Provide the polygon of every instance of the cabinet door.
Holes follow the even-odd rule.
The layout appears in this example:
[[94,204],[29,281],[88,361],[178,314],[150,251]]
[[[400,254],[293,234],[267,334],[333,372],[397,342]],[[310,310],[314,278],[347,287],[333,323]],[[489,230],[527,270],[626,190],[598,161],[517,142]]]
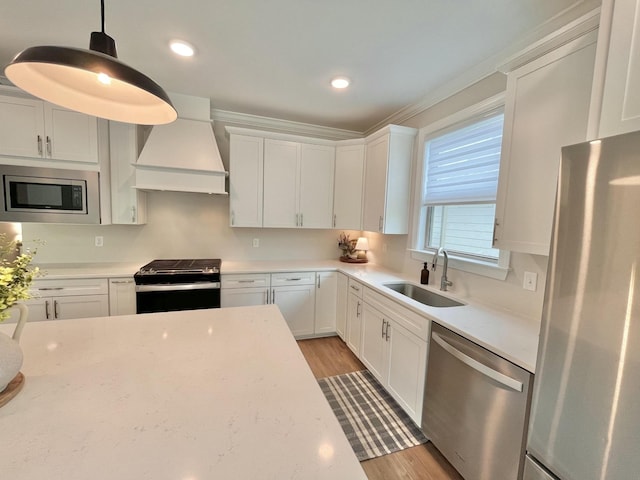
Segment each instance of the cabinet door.
[[268,288],[248,288],[221,289],[221,307],[225,308],[229,307],[254,306],[259,305],[266,305],[268,302]]
[[640,0],[622,0],[608,1],[604,0],[602,8],[604,13],[613,7],[610,29],[605,30],[605,25],[600,25],[604,35],[609,34],[608,50],[606,41],[602,41],[606,55],[606,67],[598,136],[605,137],[640,130],[640,92],[637,87],[640,81],[640,36]]
[[494,246],[501,249],[548,256],[561,147],[586,140],[588,113],[595,55],[595,33],[573,41],[509,74],[507,88],[504,131],[496,209],[496,222]]
[[263,160],[264,138],[240,135],[230,135],[230,170],[229,185],[230,207],[230,226],[247,227],[263,227],[263,181],[264,167]]
[[387,172],[387,165],[389,145],[389,136],[386,135],[366,145],[365,184],[363,222],[363,228],[365,231],[382,232],[383,228]]
[[138,141],[137,126],[124,123],[109,121],[109,137],[111,184],[111,211],[113,224],[137,225],[146,223],[146,192],[134,188],[136,171],[133,165],[136,161],[139,153],[138,148]]
[[317,145],[301,144],[299,202],[300,226],[306,228],[331,228],[333,223],[333,189],[335,158],[335,147]]
[[360,358],[374,376],[380,381],[383,386],[386,382],[386,367],[387,344],[385,336],[389,327],[387,322],[382,313],[366,303],[363,305],[362,324],[362,333],[361,356]]
[[73,296],[57,297],[53,298],[53,311],[55,319],[64,319],[85,318],[109,316],[109,304],[108,295],[82,295],[80,296]]
[[315,308],[315,334],[324,334],[336,332],[337,293],[338,281],[338,272],[317,272]]
[[298,195],[300,144],[293,142],[265,139],[264,150],[264,186],[263,209],[263,227],[299,227]]
[[136,300],[135,283],[133,278],[128,277],[124,278],[115,278],[109,279],[109,315],[113,316],[118,315],[127,315],[136,314],[137,309]]
[[9,156],[32,157],[42,157],[44,150],[44,124],[43,101],[7,96],[1,96],[0,101],[0,154]]
[[280,309],[291,330],[294,337],[308,336],[314,334],[315,285],[295,285],[293,286],[285,286],[272,288],[272,303],[276,304]]
[[92,116],[73,111],[49,103],[44,101],[45,127],[45,144],[46,154],[48,158],[87,163],[98,163],[97,119]]
[[356,294],[350,293],[348,303],[347,336],[347,346],[353,351],[356,356],[360,357],[361,335],[361,329],[362,301]]
[[[24,303],[28,308],[28,314],[27,321],[37,321],[54,320],[53,311],[53,299],[49,298],[31,298]],[[17,321],[19,317],[15,316],[15,321]]]
[[336,151],[334,194],[334,228],[339,229],[362,230],[362,208],[364,177],[364,145],[349,145],[347,146],[337,146]]
[[347,315],[348,305],[348,277],[342,273],[337,273],[337,290],[336,313],[336,332],[344,342],[346,338]]
[[419,426],[421,424],[422,404],[425,381],[425,373],[427,358],[427,342],[419,338],[393,321],[389,327],[387,344],[388,352],[388,366],[386,388],[395,399]]

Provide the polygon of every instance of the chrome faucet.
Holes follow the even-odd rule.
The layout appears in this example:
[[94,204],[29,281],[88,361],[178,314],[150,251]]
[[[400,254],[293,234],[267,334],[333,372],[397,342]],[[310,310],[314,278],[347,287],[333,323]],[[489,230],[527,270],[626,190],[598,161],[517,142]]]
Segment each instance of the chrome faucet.
[[443,269],[440,285],[440,291],[447,291],[447,287],[452,286],[452,282],[447,279],[448,263],[448,255],[444,247],[440,247],[434,255],[432,262],[433,268],[435,272],[438,258],[441,252],[444,258]]

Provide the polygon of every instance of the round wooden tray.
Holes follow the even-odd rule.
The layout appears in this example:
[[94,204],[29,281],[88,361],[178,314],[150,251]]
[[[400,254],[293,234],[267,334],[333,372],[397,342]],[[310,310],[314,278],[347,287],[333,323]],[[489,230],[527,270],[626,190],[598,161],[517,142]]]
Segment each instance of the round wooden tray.
[[355,259],[348,257],[341,256],[339,259],[341,262],[350,263],[367,263],[368,261],[368,259]]
[[0,394],[0,408],[6,404],[18,394],[24,385],[25,379],[24,375],[20,371],[14,378]]

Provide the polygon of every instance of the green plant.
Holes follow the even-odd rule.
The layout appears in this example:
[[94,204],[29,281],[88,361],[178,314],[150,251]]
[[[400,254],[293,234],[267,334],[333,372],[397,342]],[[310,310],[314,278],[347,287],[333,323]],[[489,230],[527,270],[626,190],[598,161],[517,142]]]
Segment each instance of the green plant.
[[7,309],[13,306],[16,302],[30,298],[30,286],[34,278],[38,275],[39,271],[38,267],[29,268],[36,252],[27,251],[23,253],[19,253],[17,249],[18,245],[16,241],[8,241],[5,234],[0,234],[0,322],[8,318],[10,315]]

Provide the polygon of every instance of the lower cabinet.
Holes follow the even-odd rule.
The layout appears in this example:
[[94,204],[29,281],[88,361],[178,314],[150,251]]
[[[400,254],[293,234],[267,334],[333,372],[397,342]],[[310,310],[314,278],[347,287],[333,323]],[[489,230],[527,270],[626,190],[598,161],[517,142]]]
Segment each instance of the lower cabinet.
[[314,335],[320,335],[331,334],[337,331],[337,298],[338,276],[338,272],[318,272],[316,282],[315,307],[315,312]]
[[352,350],[356,356],[360,357],[361,338],[362,311],[363,305],[362,297],[364,288],[363,285],[349,278],[348,286],[349,285],[347,321],[346,328],[346,345]]
[[29,321],[36,321],[105,316],[109,316],[109,293],[107,279],[102,279],[76,279],[54,280],[35,280],[31,289],[33,297],[25,303],[29,309]]
[[429,321],[376,293],[366,289],[362,308],[361,337],[362,341],[360,359],[383,386],[419,426],[421,421],[427,354],[427,342],[429,327]]
[[113,316],[120,315],[125,315],[136,314],[137,310],[135,284],[133,277],[124,277],[120,278],[109,278],[109,315]]
[[232,274],[232,275],[222,275],[221,296],[221,308],[230,307],[249,306],[264,305],[270,303],[270,274]]

